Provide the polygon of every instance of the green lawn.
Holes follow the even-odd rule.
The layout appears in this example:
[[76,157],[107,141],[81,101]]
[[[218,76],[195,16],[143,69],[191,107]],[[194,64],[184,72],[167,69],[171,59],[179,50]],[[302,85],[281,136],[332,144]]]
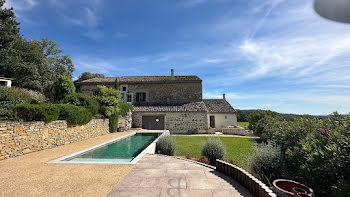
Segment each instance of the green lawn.
[[[246,167],[247,163],[247,159],[251,154],[253,150],[253,147],[256,142],[252,139],[236,137],[219,137],[225,145],[226,149],[226,155],[225,159],[232,159],[235,164],[241,167]],[[177,144],[177,148],[176,153],[177,156],[185,156],[189,154],[190,157],[197,158],[201,157],[201,149],[204,144],[208,138],[207,136],[171,136],[176,139]]]
[[247,129],[248,129],[249,123],[250,122],[238,122],[238,124],[237,122],[238,126],[243,127]]

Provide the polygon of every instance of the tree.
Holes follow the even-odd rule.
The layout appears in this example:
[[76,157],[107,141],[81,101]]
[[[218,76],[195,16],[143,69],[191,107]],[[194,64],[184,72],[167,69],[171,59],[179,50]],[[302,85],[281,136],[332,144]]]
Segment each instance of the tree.
[[258,122],[268,116],[275,117],[279,117],[281,116],[279,113],[268,110],[255,110],[254,112],[250,114],[248,118],[249,122],[249,129],[254,131],[254,135],[255,134],[259,136],[260,136],[263,130],[258,123],[260,123]]
[[16,17],[14,11],[13,13],[13,8],[7,9],[3,9],[3,5],[5,4],[5,0],[0,0],[0,49],[2,49],[7,48],[11,46],[13,41],[20,36],[19,34],[20,28],[18,27],[20,23],[16,21]]
[[83,81],[88,79],[95,78],[103,78],[105,77],[104,74],[99,73],[83,72],[78,78],[77,82]]
[[75,87],[73,82],[71,78],[67,76],[61,75],[57,78],[57,79],[54,84],[54,93],[55,99],[56,101],[60,101],[68,95],[71,94],[75,93]]
[[80,86],[78,82],[86,80],[93,78],[103,78],[105,77],[104,74],[98,73],[85,72],[81,73],[81,74],[75,82],[74,80],[74,83],[77,89],[77,91],[80,91]]
[[118,121],[120,114],[120,107],[122,103],[122,101],[118,98],[120,94],[120,91],[112,88],[109,88],[105,86],[97,86],[98,90],[97,91],[96,99],[99,103],[101,107],[101,109],[100,107],[102,113],[105,117],[109,118],[110,128],[110,132],[115,132],[118,126]]
[[53,83],[59,75],[65,75],[71,78],[74,67],[72,61],[68,55],[61,55],[62,51],[56,43],[44,37],[41,41],[31,40],[27,40],[21,37],[19,33],[20,30],[13,9],[3,9],[4,0],[0,0],[0,76],[4,76],[14,78],[13,85],[19,87],[44,93],[46,97],[53,98]]
[[48,62],[51,66],[51,67],[55,69],[55,72],[61,74],[59,75],[64,75],[72,77],[72,74],[75,69],[72,61],[69,55],[62,55],[63,50],[59,48],[59,45],[53,41],[45,37],[40,40],[41,41],[36,40],[35,42],[39,43],[41,46],[44,54]]

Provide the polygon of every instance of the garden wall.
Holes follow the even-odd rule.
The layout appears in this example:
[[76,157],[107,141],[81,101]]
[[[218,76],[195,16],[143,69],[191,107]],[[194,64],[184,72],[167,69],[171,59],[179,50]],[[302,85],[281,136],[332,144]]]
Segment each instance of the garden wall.
[[250,193],[257,197],[277,197],[277,195],[263,183],[243,169],[239,167],[229,163],[220,160],[216,160],[216,170],[234,179],[248,190],[250,191]]
[[85,125],[71,126],[67,125],[66,121],[56,121],[46,124],[42,121],[24,122],[0,121],[0,160],[2,160],[10,157],[14,157],[33,152],[47,149],[66,144],[72,143],[99,136],[109,133],[109,123],[108,119],[94,119]]

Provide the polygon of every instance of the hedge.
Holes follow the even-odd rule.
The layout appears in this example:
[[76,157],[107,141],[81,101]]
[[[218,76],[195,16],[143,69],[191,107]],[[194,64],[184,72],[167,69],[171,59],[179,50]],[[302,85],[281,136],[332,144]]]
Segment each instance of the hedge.
[[19,117],[25,121],[44,121],[47,123],[57,120],[66,120],[68,124],[86,124],[91,120],[93,116],[91,112],[87,109],[83,107],[76,106],[68,104],[44,104],[38,105],[40,104],[20,104],[15,107],[15,111],[16,111]]
[[4,87],[0,87],[0,120],[17,120],[19,119],[16,114],[16,111],[12,109],[17,105],[20,104],[30,103],[34,104],[38,104],[46,102],[46,100],[45,96],[40,93],[34,91],[28,90],[22,88],[10,87],[12,88]]
[[61,110],[59,119],[62,120],[66,120],[68,124],[78,124],[80,125],[88,123],[93,117],[93,116],[89,109],[83,107],[67,104],[62,104],[60,105],[59,105]]
[[25,121],[44,121],[47,123],[54,121],[59,119],[60,113],[60,109],[57,105],[49,104],[41,104],[43,105],[35,104],[20,104],[15,107],[15,111],[17,112],[19,118],[23,119]]
[[81,106],[86,108],[93,114],[91,115],[96,115],[98,112],[99,108],[99,104],[96,100],[89,96],[83,94],[73,93],[75,94],[70,94],[65,97],[62,101],[61,103],[66,104],[71,104],[77,106]]

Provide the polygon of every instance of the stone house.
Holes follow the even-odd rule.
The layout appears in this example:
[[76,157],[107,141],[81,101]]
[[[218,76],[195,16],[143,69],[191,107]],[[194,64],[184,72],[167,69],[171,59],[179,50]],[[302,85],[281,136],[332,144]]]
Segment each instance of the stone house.
[[132,126],[135,128],[142,128],[152,130],[160,130],[167,129],[174,133],[205,133],[211,131],[219,130],[224,127],[237,125],[237,119],[236,112],[232,106],[227,102],[225,98],[221,99],[202,99],[202,80],[197,76],[192,75],[188,76],[175,76],[172,68],[170,76],[138,76],[118,77],[96,78],[86,80],[79,82],[81,94],[93,95],[97,88],[97,85],[104,85],[108,87],[114,87],[115,80],[118,79],[121,95],[121,99],[126,102],[130,103],[134,106],[134,110],[132,114]]

